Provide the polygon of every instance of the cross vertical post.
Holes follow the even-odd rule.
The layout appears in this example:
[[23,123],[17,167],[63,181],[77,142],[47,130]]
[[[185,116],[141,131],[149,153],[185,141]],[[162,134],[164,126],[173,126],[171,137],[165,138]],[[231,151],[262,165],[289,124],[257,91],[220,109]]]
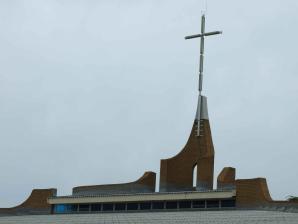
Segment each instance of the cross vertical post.
[[185,37],[186,40],[196,38],[201,38],[200,41],[200,58],[199,77],[199,87],[198,85],[199,95],[198,104],[197,117],[196,117],[198,124],[197,132],[197,136],[200,136],[200,125],[201,121],[202,105],[202,95],[201,95],[203,84],[203,76],[204,56],[204,47],[205,37],[219,34],[222,34],[222,31],[207,32],[206,34],[205,29],[205,14],[203,14],[201,20],[201,34],[199,34],[188,36]]
[[[202,89],[203,75],[203,71],[204,55],[204,36],[202,36],[200,42],[200,59],[199,76],[199,95],[201,96]],[[205,32],[205,15],[202,15],[201,28],[201,33],[204,34]]]

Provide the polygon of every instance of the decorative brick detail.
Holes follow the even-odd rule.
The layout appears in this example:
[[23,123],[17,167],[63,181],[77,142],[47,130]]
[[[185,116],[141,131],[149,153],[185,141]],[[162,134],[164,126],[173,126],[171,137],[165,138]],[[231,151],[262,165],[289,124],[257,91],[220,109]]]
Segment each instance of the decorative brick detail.
[[149,171],[150,172],[145,172],[143,176],[141,177],[136,181],[128,183],[120,184],[99,185],[83,186],[74,187],[73,190],[73,195],[89,195],[110,194],[131,193],[146,193],[155,192],[156,177],[156,173]]
[[50,214],[51,212],[51,205],[46,202],[49,197],[56,196],[57,190],[52,188],[53,189],[34,189],[31,194],[26,201],[25,201],[21,204],[15,207],[9,208],[0,208],[0,215],[15,215],[36,214]]
[[209,190],[213,189],[214,158],[214,150],[211,133],[209,121],[207,120],[201,120],[201,132],[202,136],[196,136],[198,122],[195,120],[192,128],[191,133],[186,145],[181,152],[172,158],[166,159],[161,160],[160,171],[160,192],[182,191],[189,190],[194,190],[193,185],[193,169],[197,164],[197,190]]
[[231,189],[235,189],[235,179],[236,169],[232,167],[225,167],[221,172],[218,177],[217,180],[217,189],[224,189],[226,190]]
[[263,206],[265,206],[272,202],[272,199],[269,192],[266,179],[264,178],[256,178],[254,179],[242,179],[236,180],[236,205],[237,207],[252,208]]

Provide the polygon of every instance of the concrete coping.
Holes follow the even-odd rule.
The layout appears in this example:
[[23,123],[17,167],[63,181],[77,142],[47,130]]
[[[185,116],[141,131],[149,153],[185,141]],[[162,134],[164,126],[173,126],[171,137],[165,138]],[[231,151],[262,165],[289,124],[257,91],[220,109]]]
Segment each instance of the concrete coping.
[[224,189],[219,189],[215,190],[207,190],[193,191],[189,191],[171,192],[163,192],[145,193],[130,193],[124,194],[126,193],[112,194],[101,194],[83,195],[73,195],[59,196],[55,196],[49,197],[49,199],[64,198],[73,198],[98,197],[102,197],[121,196],[130,196],[141,195],[139,196],[146,195],[159,195],[178,194],[185,194],[202,193],[206,193],[219,192],[223,192],[232,193],[236,190],[232,189],[228,189],[230,190]]

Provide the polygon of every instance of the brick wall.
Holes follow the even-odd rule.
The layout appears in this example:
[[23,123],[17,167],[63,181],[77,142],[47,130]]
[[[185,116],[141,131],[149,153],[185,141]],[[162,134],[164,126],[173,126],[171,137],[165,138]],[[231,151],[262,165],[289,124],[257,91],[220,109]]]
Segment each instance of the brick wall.
[[160,171],[160,192],[181,191],[189,190],[193,190],[193,169],[197,164],[197,188],[201,190],[202,189],[213,189],[214,156],[214,151],[210,127],[209,120],[201,120],[201,130],[202,136],[198,137],[196,135],[197,128],[198,122],[194,121],[190,136],[185,146],[180,153],[173,157],[168,159],[161,160]]
[[136,181],[128,183],[118,184],[100,185],[82,186],[74,187],[73,190],[73,195],[88,195],[109,194],[130,193],[146,193],[155,192],[156,175],[154,172],[148,171],[150,172],[145,172],[143,176],[141,177]]
[[51,205],[48,204],[47,201],[48,198],[56,195],[57,190],[52,188],[50,189],[34,189],[28,199],[21,204],[15,207],[9,208],[0,208],[0,216],[7,215],[17,215],[42,214],[50,214],[51,212]]
[[235,181],[236,169],[232,167],[225,167],[218,176],[217,181],[217,189],[235,189]]

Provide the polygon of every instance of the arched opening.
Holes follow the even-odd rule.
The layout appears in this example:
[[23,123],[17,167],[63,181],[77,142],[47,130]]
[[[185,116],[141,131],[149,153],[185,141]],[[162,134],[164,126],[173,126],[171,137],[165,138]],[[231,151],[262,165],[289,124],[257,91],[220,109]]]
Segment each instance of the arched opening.
[[197,185],[197,164],[195,164],[193,168],[193,185],[192,185],[195,189]]

